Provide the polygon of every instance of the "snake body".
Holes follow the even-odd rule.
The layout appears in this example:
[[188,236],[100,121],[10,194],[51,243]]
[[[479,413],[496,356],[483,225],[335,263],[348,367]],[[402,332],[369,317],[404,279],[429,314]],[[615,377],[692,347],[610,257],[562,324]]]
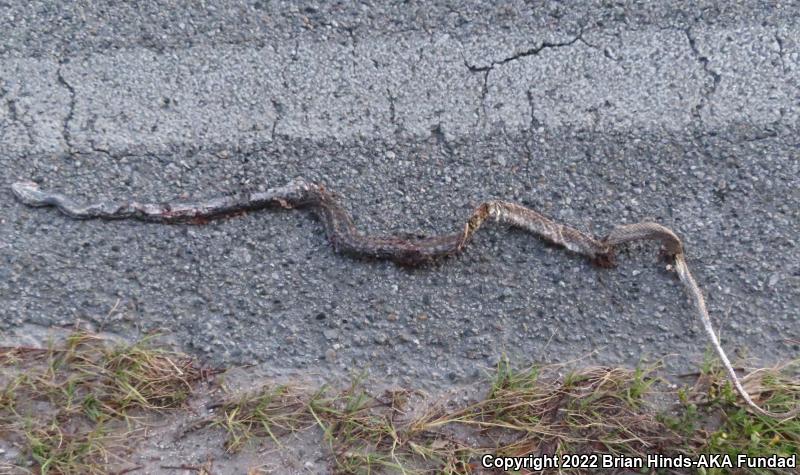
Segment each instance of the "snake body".
[[453,233],[426,237],[366,235],[358,231],[350,215],[333,193],[324,187],[298,177],[285,185],[260,192],[239,193],[205,200],[169,203],[107,202],[84,204],[58,193],[44,191],[34,182],[17,182],[12,185],[13,194],[26,205],[38,207],[50,206],[75,219],[132,219],[163,223],[189,223],[272,207],[293,208],[308,208],[317,215],[333,248],[338,252],[358,257],[393,261],[403,265],[415,266],[460,253],[488,219],[525,230],[547,241],[589,258],[600,267],[615,266],[614,251],[618,246],[634,241],[649,240],[660,241],[663,255],[670,261],[693,304],[706,333],[722,362],[733,385],[749,407],[758,414],[778,419],[790,419],[800,414],[800,406],[786,413],[770,412],[757,405],[743,386],[720,343],[711,323],[703,295],[687,265],[682,242],[672,230],[657,223],[647,222],[617,226],[601,240],[572,227],[556,222],[533,210],[517,204],[498,200],[487,201],[479,205],[467,220],[463,228]]

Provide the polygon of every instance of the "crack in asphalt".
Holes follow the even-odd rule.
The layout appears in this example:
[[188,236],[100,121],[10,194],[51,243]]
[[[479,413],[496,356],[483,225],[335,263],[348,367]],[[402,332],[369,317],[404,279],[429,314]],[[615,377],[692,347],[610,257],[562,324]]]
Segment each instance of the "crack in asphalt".
[[[9,117],[12,122],[21,124],[23,126],[29,145],[35,146],[35,139],[31,123],[25,121],[19,111],[16,100],[10,99],[6,99],[6,106],[9,112]],[[0,94],[0,97],[4,96],[6,94]]]
[[535,132],[541,127],[542,123],[536,118],[535,111],[535,102],[532,89],[528,89],[526,93],[530,111],[529,131],[524,141],[524,145],[526,153],[524,169],[524,176],[527,176],[528,189],[534,189],[534,186],[530,169],[531,160],[533,156],[533,142],[536,136]]
[[583,31],[581,32],[574,38],[565,42],[554,43],[546,41],[542,42],[539,46],[522,51],[498,61],[493,61],[487,66],[478,66],[472,65],[466,60],[464,61],[466,66],[470,71],[474,72],[491,71],[496,67],[530,56],[538,55],[542,50],[553,48],[558,48],[570,46],[582,40]]
[[6,106],[9,112],[10,119],[13,123],[19,121],[19,117],[18,112],[16,105],[16,101],[9,98],[6,102]]
[[784,56],[784,42],[782,38],[776,32],[775,39],[778,45],[778,52],[783,73],[787,73],[787,69]]
[[355,34],[355,27],[344,27],[344,30],[347,32],[350,39],[351,70],[351,71],[354,76],[357,70],[358,62],[358,58],[356,50],[357,46],[358,46],[357,37]]
[[73,151],[72,139],[70,129],[70,125],[74,115],[76,103],[76,93],[74,87],[67,82],[63,75],[61,67],[57,68],[57,79],[58,83],[67,89],[70,95],[70,102],[68,112],[62,123],[62,135],[68,151]]
[[530,117],[529,128],[531,132],[537,129],[541,126],[541,122],[536,118],[535,113],[535,103],[532,90],[528,89],[526,92],[529,106],[530,110]]
[[436,141],[436,143],[444,148],[448,156],[452,157],[455,153],[453,146],[447,139],[443,130],[441,122],[438,122],[435,126],[431,128],[431,135]]
[[[555,42],[544,41],[536,47],[530,48],[514,54],[500,60],[493,60],[486,66],[477,66],[471,63],[464,57],[464,64],[471,73],[483,73],[483,83],[481,88],[480,103],[479,109],[482,113],[483,117],[486,117],[486,98],[488,94],[488,90],[489,74],[497,67],[531,56],[536,56],[543,51],[547,49],[552,49],[573,46],[576,42],[580,41],[590,47],[595,48],[583,39],[583,29],[573,38],[564,42]],[[478,122],[481,122],[479,117]]]
[[[289,53],[289,61],[282,60],[279,75],[281,79],[281,83],[288,91],[290,88],[290,84],[287,78],[287,69],[289,68],[290,64],[297,61],[299,57],[298,48],[299,50],[299,41],[294,41],[294,47]],[[278,125],[284,118],[285,109],[283,104],[274,97],[271,100],[272,105],[276,113],[276,117],[272,125],[271,134],[271,139],[274,143],[278,135],[277,130]],[[277,48],[273,46],[273,50],[277,55],[282,57],[282,55]]]
[[709,59],[699,51],[696,41],[691,32],[691,28],[688,27],[683,30],[687,38],[692,54],[700,64],[703,70],[705,75],[712,78],[712,83],[703,87],[702,92],[702,100],[692,109],[692,116],[697,120],[702,122],[701,112],[707,104],[713,115],[713,105],[711,105],[711,97],[714,95],[721,80],[721,75],[709,67]]
[[276,130],[278,125],[283,118],[284,110],[283,104],[272,97],[271,102],[276,112],[276,117],[272,125],[271,134],[271,139],[273,142],[276,140],[277,134]]
[[400,125],[397,123],[396,110],[396,106],[395,101],[398,99],[392,95],[391,89],[387,87],[386,91],[389,103],[389,107],[390,123],[394,126],[395,130],[395,134],[399,133],[401,129]]
[[[10,121],[13,123],[18,123],[22,125],[25,131],[29,145],[34,146],[35,144],[35,137],[32,128],[33,127],[31,123],[24,120],[21,114],[26,114],[26,112],[20,113],[18,106],[18,101],[14,99],[8,98],[5,104],[8,111]],[[2,86],[0,86],[0,98],[3,98],[9,95],[9,91]]]

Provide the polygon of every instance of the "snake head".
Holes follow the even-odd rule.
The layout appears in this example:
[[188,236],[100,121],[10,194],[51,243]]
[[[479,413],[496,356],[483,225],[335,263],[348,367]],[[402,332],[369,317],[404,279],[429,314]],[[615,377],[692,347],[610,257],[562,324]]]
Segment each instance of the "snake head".
[[41,191],[37,183],[30,181],[25,181],[23,182],[19,182],[13,183],[11,187],[14,194],[20,201],[30,206],[43,206],[47,204],[45,193]]

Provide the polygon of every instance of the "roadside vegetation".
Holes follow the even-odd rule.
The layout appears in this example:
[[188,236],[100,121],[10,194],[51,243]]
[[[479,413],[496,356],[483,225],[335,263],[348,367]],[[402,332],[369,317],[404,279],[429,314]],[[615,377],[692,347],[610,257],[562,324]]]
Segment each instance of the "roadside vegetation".
[[[184,414],[189,423],[183,432],[212,431],[222,436],[226,453],[257,452],[264,445],[283,450],[304,433],[321,432],[331,473],[371,474],[376,473],[496,473],[481,468],[481,455],[509,456],[600,453],[633,456],[658,453],[666,456],[716,454],[763,456],[797,454],[800,446],[800,419],[778,421],[749,413],[736,404],[737,396],[714,359],[709,357],[698,373],[676,377],[678,385],[666,381],[657,365],[632,369],[596,367],[576,369],[558,366],[515,367],[505,358],[487,374],[484,387],[473,400],[433,400],[409,388],[373,392],[364,377],[358,376],[342,387],[265,384],[242,395],[221,391],[221,371],[203,368],[192,358],[160,347],[152,337],[130,344],[115,343],[80,331],[46,348],[0,348],[0,439],[16,449],[18,458],[4,465],[0,456],[0,473],[75,474],[134,473],[141,468],[127,461],[151,425],[169,415]],[[794,362],[776,367],[751,371],[744,379],[750,394],[773,412],[789,409],[800,401],[800,365]],[[163,465],[164,470],[182,469],[200,473],[216,473],[212,462],[203,466]],[[771,469],[708,469],[700,473],[777,473]],[[593,473],[597,470],[561,468],[558,473]],[[190,411],[190,401],[204,401],[204,411]],[[225,395],[218,400],[209,399],[211,392]],[[255,466],[250,473],[262,473]]]

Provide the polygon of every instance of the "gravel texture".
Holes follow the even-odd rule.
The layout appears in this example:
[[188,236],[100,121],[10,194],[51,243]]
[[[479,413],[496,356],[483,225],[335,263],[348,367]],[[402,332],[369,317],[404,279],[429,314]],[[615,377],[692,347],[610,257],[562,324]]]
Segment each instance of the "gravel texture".
[[654,219],[676,230],[686,240],[689,262],[705,293],[726,349],[766,364],[798,356],[800,193],[800,8],[749,2],[735,6],[701,5],[697,7],[585,4],[491,7],[461,1],[347,5],[257,1],[196,7],[194,2],[144,2],[139,9],[88,2],[69,7],[59,2],[22,2],[0,8],[0,329],[8,339],[23,341],[34,329],[83,323],[128,337],[163,328],[187,349],[216,364],[254,363],[273,373],[312,372],[334,379],[365,367],[386,382],[438,389],[471,382],[504,353],[519,361],[563,362],[588,355],[587,362],[629,365],[665,357],[670,365],[686,369],[701,360],[708,344],[676,278],[657,263],[654,245],[633,245],[614,270],[604,270],[522,233],[497,227],[479,234],[465,254],[421,270],[354,260],[332,253],[317,222],[304,212],[263,212],[198,226],[168,226],[130,222],[71,221],[52,210],[27,209],[14,200],[7,185],[23,178],[84,198],[162,200],[278,185],[297,175],[320,181],[340,193],[362,229],[375,233],[451,231],[462,224],[474,205],[489,197],[516,201],[599,236],[618,224]]

